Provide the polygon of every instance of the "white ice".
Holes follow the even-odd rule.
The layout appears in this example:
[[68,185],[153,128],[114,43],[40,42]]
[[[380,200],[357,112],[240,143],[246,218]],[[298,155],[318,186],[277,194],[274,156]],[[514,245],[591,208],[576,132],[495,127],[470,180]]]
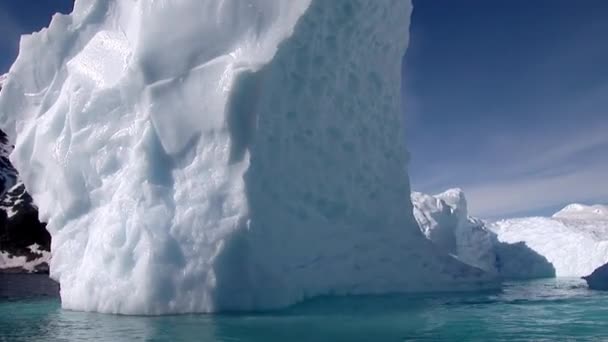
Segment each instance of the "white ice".
[[550,217],[536,217],[512,219],[499,221],[489,227],[498,234],[499,240],[510,243],[517,242],[524,242],[535,251],[548,259],[555,268],[557,276],[582,276],[590,274],[594,270],[608,261],[608,207],[600,205],[590,206],[578,204],[571,204]]
[[591,206],[580,204],[571,204],[556,213],[551,217],[555,218],[566,219],[591,220],[608,220],[608,205],[591,205]]
[[450,189],[440,194],[432,196],[416,192],[412,192],[412,201],[414,209],[414,215],[424,235],[440,249],[449,253],[463,262],[506,279],[525,279],[555,276],[555,271],[547,259],[535,252],[523,243],[505,243],[498,240],[496,234],[486,227],[487,222],[469,215],[465,195],[461,189]]
[[493,277],[446,254],[422,236],[412,213],[400,95],[401,62],[408,40],[410,1],[378,0],[199,0],[161,1],[77,0],[72,15],[56,15],[47,30],[22,38],[19,55],[0,98],[0,127],[17,140],[11,157],[52,236],[51,276],[60,282],[64,308],[128,314],[151,314],[280,308],[313,296],[443,290],[463,290],[497,286]]

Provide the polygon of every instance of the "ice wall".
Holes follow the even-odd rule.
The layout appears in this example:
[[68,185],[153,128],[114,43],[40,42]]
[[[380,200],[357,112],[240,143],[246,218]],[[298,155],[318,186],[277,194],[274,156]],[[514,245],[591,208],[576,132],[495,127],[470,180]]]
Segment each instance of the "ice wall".
[[590,274],[598,267],[608,262],[608,207],[603,205],[588,206],[579,204],[571,204],[550,217],[538,217],[518,218],[499,221],[488,227],[498,234],[499,240],[509,243],[523,242],[539,254],[544,256],[554,265],[557,276],[570,277],[578,277]]
[[414,215],[424,235],[438,247],[442,250],[456,257],[463,262],[506,279],[529,279],[555,276],[555,270],[553,266],[547,259],[530,248],[523,242],[518,241],[511,243],[499,241],[496,234],[487,227],[487,223],[468,214],[467,203],[464,192],[460,189],[451,189],[436,195],[431,195],[415,192],[411,194],[414,211]]
[[64,308],[130,314],[148,314],[279,308],[316,295],[471,289],[496,285],[490,276],[437,250],[420,232],[412,214],[400,100],[400,66],[407,42],[411,2],[400,0],[223,0],[141,1],[77,0],[72,15],[56,15],[48,29],[24,38],[0,100],[0,125],[15,139],[16,148],[11,157],[53,235],[51,276],[60,282]]

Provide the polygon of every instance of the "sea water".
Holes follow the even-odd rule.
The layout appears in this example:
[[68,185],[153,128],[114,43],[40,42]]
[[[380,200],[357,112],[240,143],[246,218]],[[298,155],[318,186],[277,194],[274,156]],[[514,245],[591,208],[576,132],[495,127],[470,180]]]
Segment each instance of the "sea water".
[[56,285],[43,276],[0,275],[0,341],[294,341],[563,341],[597,341],[608,340],[608,294],[588,289],[581,279],[548,279],[520,282],[507,282],[499,292],[428,294],[389,296],[321,298],[278,312],[210,315],[198,314],[167,316],[121,316],[61,310]]

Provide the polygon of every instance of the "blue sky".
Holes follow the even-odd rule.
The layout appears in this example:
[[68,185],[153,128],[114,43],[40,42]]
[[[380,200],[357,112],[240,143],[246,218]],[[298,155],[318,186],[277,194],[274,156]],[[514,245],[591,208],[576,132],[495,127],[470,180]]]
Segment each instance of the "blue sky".
[[[415,9],[412,19],[410,47],[404,63],[404,90],[409,149],[412,156],[410,174],[414,190],[433,193],[457,186],[465,189],[472,214],[492,218],[526,215],[549,214],[570,202],[608,203],[608,45],[604,43],[608,34],[608,1],[600,0],[414,0]],[[0,72],[6,72],[17,52],[19,34],[37,30],[47,25],[52,13],[69,11],[73,0],[0,0]]]
[[73,5],[73,0],[0,0],[0,73],[6,73],[8,69],[16,57],[18,50],[20,35],[37,31],[44,27],[48,26],[52,15],[57,12],[69,13]]
[[410,171],[414,190],[435,193],[454,186],[463,188],[469,200],[470,211],[474,214],[491,218],[525,215],[549,214],[569,202],[608,203],[608,45],[604,43],[608,34],[608,1],[514,0],[505,1],[469,0],[415,0],[411,29],[411,40],[404,68],[408,141],[412,156]]

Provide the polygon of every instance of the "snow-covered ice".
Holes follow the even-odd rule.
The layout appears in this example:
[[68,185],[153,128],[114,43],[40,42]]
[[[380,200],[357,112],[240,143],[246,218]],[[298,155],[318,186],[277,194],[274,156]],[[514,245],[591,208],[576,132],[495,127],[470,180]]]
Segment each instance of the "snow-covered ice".
[[608,261],[608,207],[600,205],[590,206],[579,204],[571,204],[550,217],[537,217],[521,218],[498,221],[489,227],[497,234],[500,241],[512,243],[517,242],[524,242],[535,251],[549,260],[555,268],[557,276],[586,276]]
[[602,205],[587,206],[580,204],[571,204],[550,217],[540,217],[518,218],[489,223],[468,215],[466,200],[462,191],[458,189],[452,189],[434,196],[417,193],[412,194],[415,216],[424,235],[437,246],[464,262],[505,278],[528,278],[554,276],[566,277],[587,275],[608,261],[608,206]]
[[553,215],[553,218],[569,219],[588,220],[608,220],[608,205],[591,205],[591,206],[580,204],[575,203],[567,206]]
[[498,241],[496,234],[488,229],[484,221],[469,215],[465,195],[461,189],[451,189],[433,196],[415,192],[411,194],[414,211],[414,215],[424,235],[442,250],[447,252],[466,263],[503,278],[516,279],[525,279],[555,276],[555,270],[547,259],[532,250],[522,242],[514,243],[507,243]]
[[463,290],[497,286],[493,277],[440,251],[421,234],[412,213],[400,95],[401,59],[406,49],[411,1],[377,0],[250,0],[116,1],[104,0],[77,0],[72,15],[56,15],[47,30],[22,38],[19,57],[11,69],[0,99],[0,127],[16,140],[12,159],[52,236],[51,276],[61,283],[62,306],[72,309],[132,314],[149,314],[278,308],[315,296],[331,294],[362,294],[426,290]]

